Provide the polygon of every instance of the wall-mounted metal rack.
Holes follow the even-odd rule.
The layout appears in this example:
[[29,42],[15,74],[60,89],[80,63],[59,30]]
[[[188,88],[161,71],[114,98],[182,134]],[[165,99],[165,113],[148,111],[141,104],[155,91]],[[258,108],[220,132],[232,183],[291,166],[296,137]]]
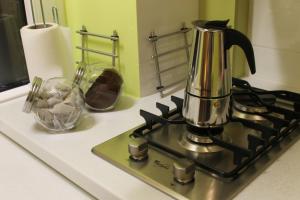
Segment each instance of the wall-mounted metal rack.
[[[177,80],[171,83],[172,84],[164,85],[162,82],[162,74],[175,69],[176,68],[188,65],[189,59],[189,50],[190,44],[188,44],[188,40],[187,33],[192,29],[186,27],[184,23],[179,31],[178,31],[161,35],[156,35],[155,32],[151,32],[149,38],[148,36],[148,40],[152,43],[153,51],[152,59],[154,59],[155,64],[155,68],[158,81],[158,85],[156,88],[160,93],[162,97],[163,95],[163,91],[166,89],[176,85],[186,80],[186,77],[182,78],[184,79]],[[157,44],[159,40],[168,38],[175,35],[179,35],[182,34],[184,41],[184,45],[176,48],[172,49],[159,53],[157,48]],[[161,71],[160,65],[159,58],[173,53],[177,52],[180,51],[185,51],[186,57],[186,61],[177,64],[162,70]]]
[[[81,46],[76,46],[76,48],[81,50],[82,52],[82,56],[81,61],[84,62],[86,61],[86,52],[89,52],[106,56],[112,57],[112,66],[115,66],[116,64],[115,62],[118,57],[116,49],[117,49],[117,42],[119,41],[119,37],[117,33],[118,32],[114,30],[111,36],[110,36],[99,34],[88,32],[85,26],[82,26],[82,29],[75,32],[81,35]],[[105,39],[111,40],[112,42],[112,50],[111,52],[107,52],[94,49],[88,48],[87,44],[89,35],[90,36]]]

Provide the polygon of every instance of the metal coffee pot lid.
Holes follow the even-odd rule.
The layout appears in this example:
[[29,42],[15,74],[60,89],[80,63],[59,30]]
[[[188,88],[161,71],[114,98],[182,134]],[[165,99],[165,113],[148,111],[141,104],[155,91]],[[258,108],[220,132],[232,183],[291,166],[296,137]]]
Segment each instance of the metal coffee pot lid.
[[41,78],[36,76],[36,78],[35,76],[32,83],[32,87],[30,91],[29,92],[23,107],[23,112],[28,113],[30,113],[32,109],[32,107],[34,103],[35,98],[39,91],[43,81]]
[[215,20],[211,21],[203,20],[197,20],[192,22],[192,24],[196,27],[198,27],[206,29],[222,29],[227,28],[227,25],[229,21],[229,19],[227,20]]
[[79,66],[76,71],[73,82],[73,84],[75,84],[79,85],[81,82],[86,70],[86,64],[82,62],[79,64]]

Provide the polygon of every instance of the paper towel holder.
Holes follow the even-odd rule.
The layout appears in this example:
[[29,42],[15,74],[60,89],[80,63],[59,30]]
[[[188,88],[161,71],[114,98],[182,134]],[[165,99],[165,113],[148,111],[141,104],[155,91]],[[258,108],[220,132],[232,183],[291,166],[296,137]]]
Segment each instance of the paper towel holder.
[[28,27],[31,29],[36,29],[47,28],[53,25],[47,24],[46,25],[45,18],[45,17],[43,5],[43,0],[40,0],[40,6],[41,10],[42,18],[43,23],[41,24],[37,24],[35,19],[35,15],[33,5],[33,0],[30,0],[31,8],[32,16],[34,25],[33,23],[33,26]]

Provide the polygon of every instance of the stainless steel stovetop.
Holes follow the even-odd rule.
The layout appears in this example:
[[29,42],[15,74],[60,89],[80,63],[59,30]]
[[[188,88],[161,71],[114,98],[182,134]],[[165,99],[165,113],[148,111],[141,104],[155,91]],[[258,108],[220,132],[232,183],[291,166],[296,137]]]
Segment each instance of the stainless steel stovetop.
[[[143,125],[96,146],[92,149],[93,153],[167,194],[177,199],[208,199],[212,200],[223,199],[231,199],[264,170],[294,143],[299,140],[300,131],[298,127],[300,115],[298,111],[299,106],[295,99],[299,98],[298,94],[284,91],[287,95],[282,92],[268,92],[247,86],[238,79],[233,82],[239,89],[233,97],[238,97],[232,101],[237,103],[232,105],[232,121],[223,127],[225,128],[217,133],[208,131],[203,134],[197,134],[197,130],[193,130],[186,124],[181,123],[181,100],[175,97],[171,97],[178,108],[170,112],[167,106],[156,104],[162,112],[162,116],[157,116],[142,110],[140,114],[145,118],[146,123]],[[182,160],[188,160],[193,166],[187,166],[184,172],[189,173],[195,168],[194,178],[186,183],[181,182],[179,178],[174,176],[174,166],[178,171],[178,166],[186,167],[180,164]],[[137,138],[142,138],[148,144],[146,149],[144,143],[136,148],[143,157],[136,159],[127,150]],[[249,98],[244,99],[245,95],[253,96],[259,97],[259,103],[249,103]],[[240,106],[244,103],[245,107]],[[280,97],[284,98],[279,101]]]

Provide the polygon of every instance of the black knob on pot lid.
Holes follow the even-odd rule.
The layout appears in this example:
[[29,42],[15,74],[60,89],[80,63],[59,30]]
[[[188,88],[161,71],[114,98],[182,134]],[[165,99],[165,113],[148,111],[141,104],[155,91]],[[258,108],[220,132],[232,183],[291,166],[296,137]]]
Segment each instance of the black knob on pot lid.
[[214,20],[210,21],[204,20],[197,20],[191,23],[194,25],[194,26],[202,28],[211,29],[222,29],[227,28],[227,25],[229,21],[229,19],[225,20]]

